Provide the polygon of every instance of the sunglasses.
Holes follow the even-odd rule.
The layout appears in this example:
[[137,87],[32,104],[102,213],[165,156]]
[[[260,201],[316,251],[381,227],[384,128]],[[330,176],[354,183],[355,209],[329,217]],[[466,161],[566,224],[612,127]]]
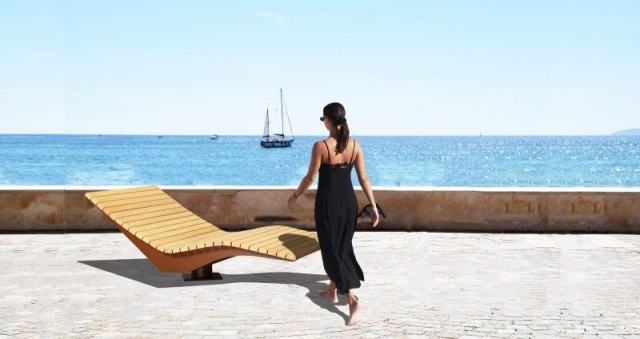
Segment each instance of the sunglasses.
[[323,115],[321,118],[320,116],[320,121],[324,121],[325,119],[325,118]]

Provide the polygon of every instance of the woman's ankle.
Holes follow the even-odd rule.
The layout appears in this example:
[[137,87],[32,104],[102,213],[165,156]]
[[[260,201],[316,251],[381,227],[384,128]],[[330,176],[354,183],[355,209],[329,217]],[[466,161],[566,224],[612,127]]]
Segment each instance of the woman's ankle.
[[349,304],[356,303],[358,303],[358,300],[354,293],[353,293],[350,291],[349,291],[345,293],[345,296]]

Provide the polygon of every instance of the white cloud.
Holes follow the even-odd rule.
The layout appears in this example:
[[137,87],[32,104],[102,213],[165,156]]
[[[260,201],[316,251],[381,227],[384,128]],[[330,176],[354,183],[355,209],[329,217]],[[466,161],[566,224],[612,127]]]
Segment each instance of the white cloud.
[[272,21],[277,25],[279,26],[283,26],[284,24],[284,20],[279,16],[269,12],[257,12],[256,15],[260,17],[266,18]]

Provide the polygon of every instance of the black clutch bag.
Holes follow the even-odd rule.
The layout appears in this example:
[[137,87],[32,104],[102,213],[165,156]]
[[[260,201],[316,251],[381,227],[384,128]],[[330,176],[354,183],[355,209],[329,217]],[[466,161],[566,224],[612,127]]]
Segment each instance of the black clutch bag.
[[[358,218],[371,218],[372,214],[372,208],[371,204],[367,204],[358,215]],[[376,205],[378,213],[381,218],[386,218],[386,217],[380,206],[381,205]]]

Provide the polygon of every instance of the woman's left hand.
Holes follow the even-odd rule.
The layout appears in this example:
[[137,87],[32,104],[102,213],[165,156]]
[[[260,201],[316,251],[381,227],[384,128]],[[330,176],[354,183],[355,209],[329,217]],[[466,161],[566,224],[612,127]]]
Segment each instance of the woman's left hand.
[[296,205],[297,199],[294,195],[291,195],[288,200],[288,208],[290,209],[294,209]]

